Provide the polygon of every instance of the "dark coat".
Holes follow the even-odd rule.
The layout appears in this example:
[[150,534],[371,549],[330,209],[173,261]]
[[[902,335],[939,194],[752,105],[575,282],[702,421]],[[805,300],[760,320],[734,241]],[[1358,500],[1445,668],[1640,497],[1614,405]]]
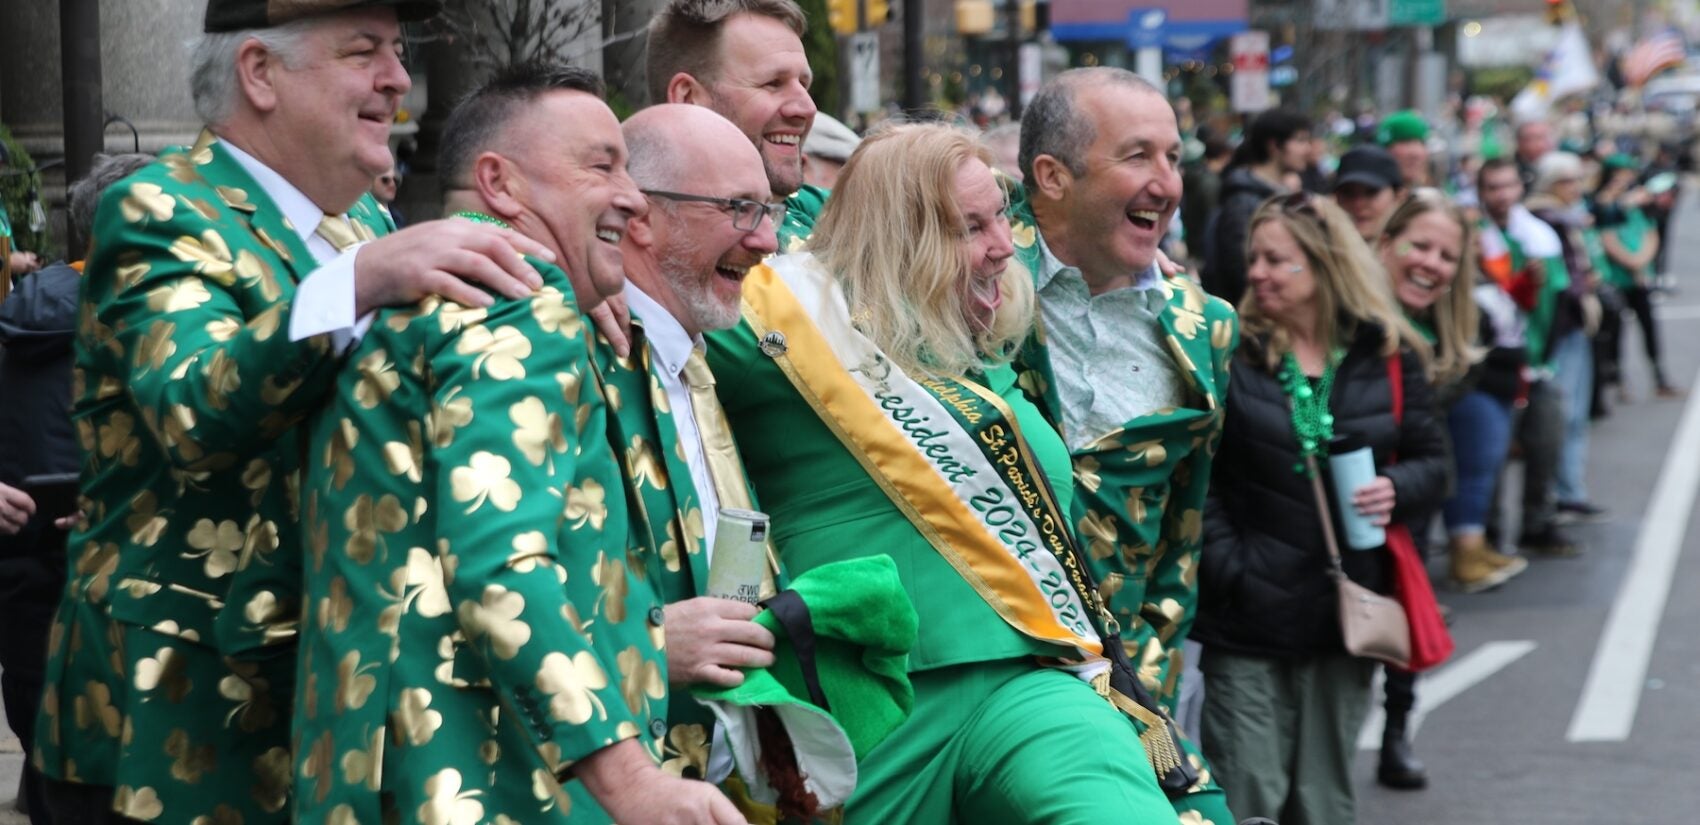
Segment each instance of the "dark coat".
[[1209,221],[1204,240],[1205,265],[1202,275],[1202,283],[1207,292],[1237,306],[1246,289],[1247,253],[1250,220],[1257,209],[1265,200],[1286,191],[1256,176],[1248,166],[1228,168],[1222,179],[1219,208]]
[[[1234,391],[1228,395],[1223,438],[1204,515],[1205,536],[1200,569],[1200,605],[1194,637],[1207,646],[1247,655],[1298,657],[1340,653],[1344,650],[1338,626],[1336,597],[1320,520],[1309,480],[1292,469],[1301,459],[1291,423],[1290,405],[1277,377],[1264,367],[1260,341],[1248,341],[1234,359]],[[1450,455],[1418,357],[1403,351],[1403,425],[1394,425],[1386,359],[1379,354],[1380,329],[1361,324],[1338,370],[1330,400],[1336,434],[1358,434],[1372,446],[1379,471],[1393,482],[1396,492],[1395,521],[1409,524],[1435,510],[1445,493]],[[1342,546],[1345,569],[1354,581],[1381,592],[1392,592],[1391,563],[1386,548],[1359,552]],[[1388,466],[1395,451],[1399,463]]]
[[[19,279],[0,309],[0,482],[17,487],[29,476],[78,472],[80,458],[70,414],[72,383],[72,346],[77,320],[77,300],[81,274],[62,262]],[[0,538],[0,557],[36,547],[39,533],[47,528],[45,514],[39,513],[20,534]]]

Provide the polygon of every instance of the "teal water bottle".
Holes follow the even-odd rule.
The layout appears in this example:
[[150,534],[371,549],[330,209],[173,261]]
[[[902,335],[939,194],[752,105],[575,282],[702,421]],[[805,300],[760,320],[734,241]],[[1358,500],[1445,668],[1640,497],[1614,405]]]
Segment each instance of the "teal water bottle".
[[1336,506],[1345,534],[1345,543],[1353,550],[1369,550],[1381,547],[1386,543],[1385,530],[1359,513],[1353,503],[1353,493],[1375,480],[1376,472],[1373,451],[1361,437],[1353,434],[1336,436],[1329,444],[1329,465]]

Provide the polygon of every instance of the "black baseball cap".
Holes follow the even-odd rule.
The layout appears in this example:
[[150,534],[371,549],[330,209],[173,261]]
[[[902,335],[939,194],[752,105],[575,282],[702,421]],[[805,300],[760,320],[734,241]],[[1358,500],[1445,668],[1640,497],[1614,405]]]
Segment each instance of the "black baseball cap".
[[1346,152],[1339,161],[1333,186],[1336,191],[1343,184],[1354,183],[1378,189],[1399,188],[1403,186],[1403,180],[1396,161],[1388,151],[1378,146],[1361,145]]
[[307,17],[366,7],[394,7],[401,22],[414,22],[434,17],[441,9],[443,0],[207,0],[203,30],[208,33],[229,32],[273,27]]

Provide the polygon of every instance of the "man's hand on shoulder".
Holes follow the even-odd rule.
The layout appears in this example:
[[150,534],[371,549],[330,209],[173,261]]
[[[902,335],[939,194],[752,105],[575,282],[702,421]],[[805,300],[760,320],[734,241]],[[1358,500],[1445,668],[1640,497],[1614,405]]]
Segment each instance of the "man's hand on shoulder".
[[619,357],[624,358],[630,354],[631,344],[631,316],[627,302],[623,294],[617,294],[604,300],[588,313],[597,330],[603,335]]
[[760,611],[755,606],[735,600],[712,597],[698,597],[666,605],[664,621],[669,682],[674,685],[707,684],[723,687],[736,687],[745,679],[739,668],[766,667],[773,664],[774,635],[765,628],[750,620]]
[[615,822],[654,825],[747,825],[747,821],[716,786],[705,782],[680,778],[664,772],[647,755],[637,740],[628,739],[597,751],[574,765],[573,772]]
[[1172,259],[1161,249],[1156,249],[1155,254],[1155,262],[1162,276],[1166,278],[1189,277],[1189,272],[1186,266]]
[[518,300],[542,285],[541,277],[521,256],[529,255],[554,263],[555,254],[538,242],[512,230],[491,225],[451,219],[420,223],[362,245],[355,260],[356,315],[363,315],[378,308],[413,304],[431,293],[467,306],[489,306],[493,300],[480,286]]

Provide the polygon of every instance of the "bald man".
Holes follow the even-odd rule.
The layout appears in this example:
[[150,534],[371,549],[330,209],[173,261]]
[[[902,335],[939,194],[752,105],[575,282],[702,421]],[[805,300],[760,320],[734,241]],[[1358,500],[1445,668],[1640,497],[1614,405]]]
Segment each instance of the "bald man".
[[[703,333],[735,326],[740,319],[741,283],[747,271],[777,248],[775,223],[785,208],[774,200],[761,154],[733,123],[706,107],[665,103],[638,112],[623,125],[630,152],[629,171],[648,201],[648,213],[631,219],[621,245],[628,279],[625,290],[634,325],[631,356],[618,359],[603,345],[597,362],[610,391],[622,400],[609,433],[624,461],[627,483],[644,504],[652,547],[650,575],[667,607],[660,618],[665,627],[668,681],[675,691],[694,685],[736,686],[744,679],[738,668],[772,664],[773,635],[750,620],[758,609],[741,601],[705,597],[709,556],[721,507],[750,507],[741,462],[734,461],[727,478],[712,474],[703,441],[714,441],[723,418],[711,390],[692,394],[691,381],[703,382]],[[672,773],[722,783],[733,770],[729,748],[714,741],[712,715],[692,701],[670,702],[663,766]]]

